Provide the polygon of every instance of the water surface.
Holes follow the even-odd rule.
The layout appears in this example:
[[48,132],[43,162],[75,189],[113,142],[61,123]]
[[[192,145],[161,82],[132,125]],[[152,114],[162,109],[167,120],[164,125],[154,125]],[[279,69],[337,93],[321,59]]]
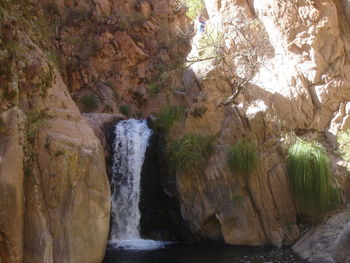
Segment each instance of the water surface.
[[302,263],[306,263],[301,259],[289,248],[260,247],[256,248],[248,247],[237,247],[225,245],[202,244],[196,245],[191,244],[151,242],[147,245],[147,240],[134,243],[129,241],[117,245],[117,243],[109,243],[104,261],[104,263]]

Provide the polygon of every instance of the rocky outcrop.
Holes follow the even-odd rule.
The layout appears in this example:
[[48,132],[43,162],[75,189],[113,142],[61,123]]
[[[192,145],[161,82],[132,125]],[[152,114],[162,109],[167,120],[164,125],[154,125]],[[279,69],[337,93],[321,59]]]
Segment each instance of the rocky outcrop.
[[[15,1],[4,0],[0,5],[0,86],[0,165],[0,211],[8,211],[0,215],[0,262],[99,262],[103,256],[107,238],[109,221],[109,188],[106,173],[105,158],[108,154],[106,131],[110,123],[125,117],[147,117],[159,112],[165,104],[187,105],[187,117],[170,131],[167,139],[173,139],[189,131],[215,137],[213,150],[202,173],[194,176],[178,173],[170,180],[171,200],[179,198],[182,215],[193,234],[201,238],[239,245],[288,244],[298,238],[297,211],[289,188],[284,154],[281,144],[282,132],[295,131],[299,135],[309,135],[313,138],[321,138],[332,159],[336,185],[341,186],[344,195],[348,194],[350,187],[349,173],[338,165],[339,157],[334,150],[336,145],[335,136],[339,131],[349,128],[350,68],[349,0],[296,0],[288,1],[272,0],[264,1],[242,0],[205,0],[209,19],[205,26],[212,31],[212,42],[207,42],[199,31],[193,40],[193,49],[189,58],[199,60],[191,65],[183,65],[192,35],[183,5],[177,1],[144,0],[23,1],[21,6]],[[246,179],[229,171],[226,160],[229,147],[241,138],[248,138],[259,151],[260,167]],[[334,254],[323,241],[301,241],[309,258],[315,257],[318,249],[342,262],[348,236],[345,229],[339,236]],[[330,234],[326,233],[311,235],[311,240],[326,240]],[[203,41],[209,45],[209,50],[198,50]],[[215,57],[203,60],[204,53]],[[94,112],[82,117],[80,112]],[[340,231],[332,235],[332,243]]]
[[[86,121],[82,118],[72,99],[65,92],[65,87],[59,75],[55,74],[55,84],[47,90],[47,96],[43,101],[44,105],[49,109],[48,113],[50,117],[38,132],[38,136],[33,145],[35,156],[31,162],[30,172],[25,179],[25,196],[26,200],[24,237],[25,241],[24,250],[24,257],[27,262],[98,262],[103,258],[109,229],[110,197],[110,191],[106,173],[106,169],[103,148]],[[65,108],[60,108],[61,104],[65,104]]]
[[[279,140],[275,133],[280,128],[277,122],[264,120],[266,108],[263,104],[251,107],[245,112],[240,107],[224,108],[216,108],[222,99],[219,92],[215,91],[216,86],[210,84],[210,80],[200,82],[207,91],[200,94],[204,96],[208,96],[206,100],[199,99],[190,109],[195,110],[198,104],[209,109],[200,117],[189,116],[186,122],[186,131],[195,132],[201,134],[216,135],[215,147],[205,170],[195,178],[189,175],[183,174],[177,176],[177,188],[179,193],[182,212],[184,218],[190,226],[193,232],[205,239],[224,240],[227,244],[244,245],[281,244],[290,242],[298,236],[298,229],[296,225],[296,212],[294,202],[289,189],[284,160],[280,153]],[[238,174],[232,174],[227,167],[227,154],[229,146],[239,139],[244,137],[251,140],[259,149],[262,166],[246,179]],[[220,95],[215,98],[213,94]]]
[[[86,121],[80,114],[55,66],[44,52],[41,32],[33,31],[42,18],[40,12],[41,8],[34,3],[24,1],[21,9],[37,16],[28,16],[25,21],[18,10],[15,2],[4,1],[1,5],[1,51],[0,55],[1,67],[0,81],[1,85],[0,96],[1,113],[0,126],[0,176],[0,209],[1,213],[0,226],[0,262],[99,262],[103,259],[109,230],[110,198],[110,190],[108,182],[103,148]],[[19,27],[23,23],[27,23],[25,27]]]
[[23,114],[16,106],[3,112],[1,116],[2,124],[0,135],[0,205],[1,209],[0,222],[0,262],[23,262],[23,233],[24,215],[23,210],[24,206],[23,175],[23,152],[20,144],[23,139],[23,135],[21,131],[21,121]]
[[[64,66],[63,75],[66,84],[80,109],[84,112],[98,112],[113,113],[118,112],[138,118],[157,111],[157,107],[164,104],[170,89],[176,86],[179,79],[182,64],[189,49],[189,40],[192,34],[188,27],[188,19],[185,14],[185,7],[178,1],[170,1],[148,0],[143,1],[131,0],[82,1],[56,2],[48,0],[43,3],[44,8],[55,6],[57,12],[56,16],[60,19],[57,38],[60,49],[61,62]],[[96,101],[96,105],[91,108],[84,104],[83,96],[90,96]]]
[[349,234],[346,229],[346,225],[350,218],[348,209],[339,213],[331,217],[324,223],[310,230],[300,238],[293,248],[301,257],[312,263],[331,263],[333,262],[346,263],[347,258],[346,256],[348,244],[346,242],[349,236]]
[[89,124],[97,138],[100,140],[104,149],[105,157],[108,158],[112,152],[112,146],[114,138],[114,134],[112,133],[113,129],[113,127],[117,122],[126,118],[124,115],[118,114],[111,114],[101,113],[103,114],[95,113],[84,113],[86,114],[82,114]]
[[[345,195],[347,194],[349,173],[345,171],[338,164],[339,159],[334,151],[336,144],[335,137],[338,131],[347,128],[347,102],[350,96],[349,57],[349,39],[348,22],[346,17],[347,1],[334,1],[330,0],[314,1],[299,0],[287,1],[246,1],[236,0],[214,1],[205,1],[209,17],[206,26],[214,41],[206,38],[204,33],[195,36],[192,50],[189,57],[197,60],[185,75],[183,81],[186,88],[188,106],[188,114],[183,132],[195,132],[201,134],[216,136],[214,151],[203,174],[195,178],[185,175],[177,175],[177,185],[182,206],[182,213],[194,232],[205,238],[214,239],[224,239],[226,243],[256,245],[269,243],[280,244],[297,238],[296,216],[297,212],[289,188],[283,152],[280,147],[283,132],[294,130],[299,135],[305,135],[320,139],[331,154],[333,172]],[[240,138],[249,138],[259,150],[263,166],[245,182],[236,175],[230,173],[226,165],[226,154],[229,146]],[[214,59],[207,59],[202,56],[206,54],[214,55]],[[207,45],[207,49],[201,49],[201,45]],[[249,70],[253,74],[243,74]],[[220,49],[213,52],[210,48]]]
[[336,262],[340,262],[349,263],[350,261],[350,224],[349,221],[338,237],[335,243],[334,255],[333,253],[333,255],[336,261]]

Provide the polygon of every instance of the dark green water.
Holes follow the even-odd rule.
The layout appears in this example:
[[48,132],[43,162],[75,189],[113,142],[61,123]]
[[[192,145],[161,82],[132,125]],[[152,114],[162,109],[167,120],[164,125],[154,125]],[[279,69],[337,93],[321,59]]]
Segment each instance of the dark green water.
[[174,243],[165,245],[161,248],[155,248],[152,250],[135,250],[131,248],[116,248],[113,244],[108,246],[104,263],[187,263],[298,263],[305,262],[296,255],[291,249],[285,248],[281,249],[270,247],[258,248],[226,246],[222,245],[202,244],[198,245],[188,244],[178,244]]

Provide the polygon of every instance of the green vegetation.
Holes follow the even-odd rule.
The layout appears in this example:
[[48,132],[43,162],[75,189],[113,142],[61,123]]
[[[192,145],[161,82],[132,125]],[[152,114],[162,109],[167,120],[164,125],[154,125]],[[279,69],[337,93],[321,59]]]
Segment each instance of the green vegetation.
[[121,113],[126,116],[130,116],[131,112],[131,110],[130,105],[126,104],[122,105],[119,107],[120,114]]
[[205,6],[203,0],[184,0],[184,2],[188,7],[187,16],[193,20],[201,13]]
[[44,52],[48,59],[54,64],[57,69],[60,69],[60,63],[59,59],[58,54],[49,50],[44,50]]
[[26,138],[29,143],[33,144],[37,136],[39,129],[47,124],[47,121],[51,116],[44,111],[46,110],[42,110],[40,111],[32,111],[28,113],[26,117],[25,126]]
[[[24,124],[25,128],[25,141],[23,149],[24,153],[24,172],[25,176],[31,176],[33,173],[33,169],[34,165],[37,155],[33,150],[32,144],[33,145],[40,129],[46,126],[48,119],[52,117],[48,114],[45,109],[40,111],[31,111],[26,115],[26,119]],[[44,146],[46,149],[46,144]]]
[[258,168],[260,164],[259,154],[257,148],[249,141],[245,139],[241,139],[234,143],[229,150],[227,157],[228,164],[232,173],[234,174],[237,173],[247,176],[252,172]]
[[161,111],[156,122],[157,126],[165,131],[169,131],[174,124],[176,122],[180,120],[184,117],[185,113],[185,108],[180,106],[180,107],[173,105],[166,105]]
[[198,134],[192,133],[188,133],[177,139],[171,142],[168,147],[168,152],[170,160],[174,162],[177,169],[183,172],[188,173],[192,175],[198,175],[202,170],[205,166],[208,158],[212,150],[213,137],[203,136]]
[[149,85],[148,92],[151,96],[155,96],[159,93],[161,88],[160,87],[158,83],[152,83],[150,84]]
[[319,142],[308,142],[298,138],[294,144],[289,149],[288,154],[288,171],[291,185],[299,208],[302,215],[307,217],[313,221],[317,220],[325,214],[330,209],[336,206],[340,201],[340,195],[339,190],[333,187],[331,183],[331,175],[328,157],[324,148]]
[[96,97],[93,95],[85,95],[80,98],[80,102],[82,103],[84,110],[90,112],[97,109],[98,107],[98,103]]
[[103,112],[108,112],[106,113],[111,112],[113,111],[112,105],[111,107],[109,104],[105,104],[107,105],[104,105]]
[[347,164],[347,167],[350,171],[350,130],[346,130],[348,131],[340,132],[339,134],[337,138],[337,139],[339,146],[339,152],[341,156]]
[[48,71],[47,72],[43,71],[40,74],[40,81],[37,86],[37,89],[41,91],[41,93],[42,97],[46,97],[47,93],[47,91],[51,86],[54,79],[54,73],[53,68],[49,63],[48,67]]

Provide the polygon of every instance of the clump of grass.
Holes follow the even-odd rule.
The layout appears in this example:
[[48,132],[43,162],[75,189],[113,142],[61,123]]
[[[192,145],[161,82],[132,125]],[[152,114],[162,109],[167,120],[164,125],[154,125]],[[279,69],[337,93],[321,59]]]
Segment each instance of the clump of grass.
[[112,112],[113,110],[112,106],[108,104],[106,104],[105,106],[104,104],[103,112]]
[[33,173],[33,168],[37,155],[33,150],[33,145],[40,129],[41,128],[46,126],[48,119],[52,117],[47,113],[45,109],[40,111],[31,111],[26,114],[26,119],[24,123],[25,129],[25,141],[23,149],[24,153],[24,172],[25,176],[31,176]]
[[119,107],[120,114],[121,113],[126,116],[130,116],[131,112],[131,110],[130,105],[126,104],[122,105]]
[[58,54],[55,53],[49,50],[44,50],[44,52],[49,60],[55,65],[57,69],[60,69],[60,63],[59,59]]
[[98,103],[96,97],[92,95],[85,95],[80,98],[80,102],[82,103],[83,107],[84,110],[90,112],[97,109],[98,107]]
[[198,175],[202,170],[205,166],[208,158],[212,150],[213,137],[207,136],[203,136],[198,134],[192,133],[188,133],[177,139],[171,142],[168,147],[168,152],[170,160],[173,161],[177,169],[184,172],[194,175]]
[[176,121],[177,121],[181,120],[184,116],[185,112],[185,108],[180,106],[180,107],[173,105],[169,105],[168,103],[161,111],[156,122],[157,126],[165,131],[169,131]]
[[28,142],[32,144],[35,140],[37,136],[38,132],[40,128],[46,125],[47,121],[51,116],[44,111],[46,110],[43,110],[39,111],[32,111],[27,114],[25,124],[26,137]]
[[151,83],[150,85],[149,83],[148,91],[149,95],[154,97],[155,96],[160,92],[160,88],[159,84],[155,83]]
[[230,169],[233,174],[238,173],[247,176],[252,172],[258,168],[260,164],[259,153],[257,149],[254,144],[249,141],[245,139],[240,139],[234,144],[230,147],[227,157],[227,161]]
[[339,144],[338,150],[341,156],[347,164],[347,167],[349,171],[350,169],[350,130],[346,130],[348,131],[340,132],[337,137],[338,146]]
[[293,191],[299,208],[302,215],[308,217],[313,221],[317,220],[323,216],[328,210],[337,205],[340,201],[340,195],[339,190],[335,188],[331,183],[331,175],[328,157],[323,146],[317,142],[308,142],[298,138],[294,144],[289,149],[288,154],[288,172]]

